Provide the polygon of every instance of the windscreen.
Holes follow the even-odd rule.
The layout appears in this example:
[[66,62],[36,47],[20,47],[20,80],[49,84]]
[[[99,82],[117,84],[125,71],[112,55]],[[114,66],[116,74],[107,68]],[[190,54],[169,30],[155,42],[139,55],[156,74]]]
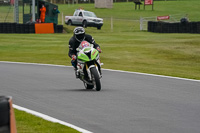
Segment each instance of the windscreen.
[[87,47],[91,47],[90,43],[86,41],[82,41],[79,46],[79,49],[82,49]]
[[91,17],[95,17],[96,19],[96,15],[92,12],[85,11],[87,12],[83,12],[84,16]]

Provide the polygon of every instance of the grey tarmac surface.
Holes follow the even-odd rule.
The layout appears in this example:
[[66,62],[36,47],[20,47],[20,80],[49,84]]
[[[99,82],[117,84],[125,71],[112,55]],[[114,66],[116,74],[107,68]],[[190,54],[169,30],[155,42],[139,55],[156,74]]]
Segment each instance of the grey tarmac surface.
[[13,97],[14,104],[39,112],[88,130],[95,133],[200,133],[200,82],[166,78],[135,74],[131,73],[116,72],[105,70],[103,70],[102,89],[99,93],[93,90],[85,90],[82,82],[75,78],[74,72],[72,67],[61,67],[40,65],[4,63],[0,62],[0,95],[8,95]]

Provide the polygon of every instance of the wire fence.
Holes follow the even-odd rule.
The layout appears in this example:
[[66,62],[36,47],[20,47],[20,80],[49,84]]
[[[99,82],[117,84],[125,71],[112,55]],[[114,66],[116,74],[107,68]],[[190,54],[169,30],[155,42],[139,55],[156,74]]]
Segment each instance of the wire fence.
[[[103,28],[112,31],[128,31],[139,30],[139,20],[125,19],[123,19],[111,17],[109,18],[103,18],[104,22]],[[0,4],[0,23],[11,23],[15,22],[14,19],[14,6],[9,4]],[[23,8],[22,3],[19,3],[19,23],[23,24]],[[65,17],[63,13],[62,12],[58,14],[58,24],[66,26],[65,23],[64,19]],[[29,7],[29,5],[25,5],[24,9],[30,10]]]
[[0,16],[0,22],[14,22],[14,6],[7,3],[0,3],[0,13],[1,11]]
[[[103,18],[104,20],[104,24],[103,28],[108,29],[109,29],[112,31],[132,31],[147,30],[148,28],[148,21],[157,21],[157,16],[153,16],[155,17],[144,17],[140,18],[140,20],[122,19],[116,18],[110,17],[112,18]],[[14,19],[14,9],[15,9],[14,5],[10,5],[9,3],[0,3],[0,23],[11,22],[15,22]],[[169,14],[170,18],[169,20],[164,20],[162,21],[175,22],[180,22],[180,19],[186,16],[185,14],[173,14],[175,15],[170,15]],[[19,23],[23,23],[23,11],[22,2],[19,1]],[[63,25],[65,25],[64,18],[65,18],[62,12],[59,14],[58,15],[58,24]],[[27,10],[29,9],[27,4],[26,6],[25,4],[25,9],[27,5]]]

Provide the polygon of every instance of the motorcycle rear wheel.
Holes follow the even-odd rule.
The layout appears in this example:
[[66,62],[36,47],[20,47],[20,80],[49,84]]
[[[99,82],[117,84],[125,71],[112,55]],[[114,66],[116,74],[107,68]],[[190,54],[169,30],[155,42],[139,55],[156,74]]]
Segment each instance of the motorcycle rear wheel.
[[101,89],[101,85],[99,75],[96,68],[94,67],[93,67],[90,69],[92,78],[94,83],[94,85],[96,89],[96,91],[100,91]]

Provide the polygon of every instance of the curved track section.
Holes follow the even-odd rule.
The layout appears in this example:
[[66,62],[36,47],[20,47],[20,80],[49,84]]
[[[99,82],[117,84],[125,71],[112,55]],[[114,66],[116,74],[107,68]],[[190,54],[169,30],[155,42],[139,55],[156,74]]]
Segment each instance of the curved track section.
[[43,65],[24,64],[6,63],[0,62],[0,95],[8,95],[13,97],[14,104],[45,114],[88,130],[95,133],[166,133],[200,133],[200,82],[196,81],[191,81],[144,75],[130,73],[126,73],[114,71],[103,70],[102,89],[99,93],[93,90],[85,90],[82,82],[75,79],[74,70],[70,67],[62,67]]

